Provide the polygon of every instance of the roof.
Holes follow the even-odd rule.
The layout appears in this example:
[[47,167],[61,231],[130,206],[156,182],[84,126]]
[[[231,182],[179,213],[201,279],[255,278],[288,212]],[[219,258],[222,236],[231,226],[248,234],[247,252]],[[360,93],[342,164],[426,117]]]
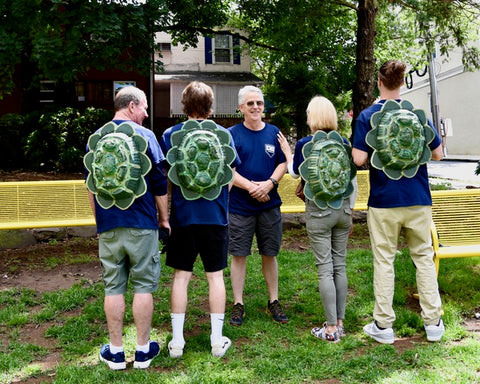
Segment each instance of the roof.
[[177,72],[167,72],[159,74],[155,74],[155,81],[171,82],[176,81],[182,82],[199,81],[213,83],[264,83],[260,78],[249,72],[211,72],[189,71],[179,71]]

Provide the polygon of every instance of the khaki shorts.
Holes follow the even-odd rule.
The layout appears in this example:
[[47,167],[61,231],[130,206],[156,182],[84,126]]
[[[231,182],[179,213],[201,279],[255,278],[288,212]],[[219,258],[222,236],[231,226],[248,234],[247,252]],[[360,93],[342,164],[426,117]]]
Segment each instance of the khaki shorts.
[[153,293],[158,287],[158,283],[160,275],[160,259],[158,237],[158,230],[130,228],[117,228],[112,230],[101,233],[99,243],[99,255],[103,270],[103,278],[106,295],[124,294],[127,289],[127,285],[129,277],[135,293]]

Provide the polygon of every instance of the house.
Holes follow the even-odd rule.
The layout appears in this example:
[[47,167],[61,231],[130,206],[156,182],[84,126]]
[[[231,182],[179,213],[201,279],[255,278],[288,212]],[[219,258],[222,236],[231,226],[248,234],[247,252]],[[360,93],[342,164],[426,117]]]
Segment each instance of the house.
[[402,88],[402,98],[409,100],[417,108],[424,109],[429,117],[433,120],[431,97],[436,88],[440,130],[443,134],[445,159],[480,159],[480,135],[478,131],[480,127],[480,121],[477,115],[479,99],[480,71],[470,72],[466,71],[462,63],[462,53],[459,49],[449,53],[449,58],[442,56],[436,57],[433,61],[431,80],[427,69],[410,73],[406,82],[407,87]]
[[229,126],[238,121],[240,117],[236,114],[238,105],[238,90],[245,85],[253,85],[260,86],[262,82],[260,78],[251,73],[251,60],[238,35],[227,33],[218,33],[212,37],[206,36],[200,38],[197,47],[190,47],[186,49],[181,45],[174,45],[169,34],[162,32],[156,34],[156,40],[161,49],[161,58],[157,53],[154,58],[163,62],[164,72],[155,74],[154,83],[154,120],[155,132],[162,131],[177,120],[185,119],[181,102],[181,94],[186,85],[192,81],[201,81],[211,86],[215,96],[213,117],[220,125]]
[[60,87],[53,81],[42,81],[37,92],[27,97],[20,87],[21,80],[20,73],[17,73],[17,86],[13,94],[6,96],[0,105],[0,116],[7,113],[26,113],[24,105],[28,106],[29,111],[36,110],[43,111],[67,106],[81,109],[91,107],[113,110],[113,100],[116,91],[123,86],[131,84],[143,89],[147,95],[150,108],[149,112],[150,118],[144,125],[151,127],[158,136],[168,127],[185,118],[181,102],[181,93],[189,82],[196,80],[205,82],[212,87],[215,95],[214,115],[212,117],[220,124],[227,127],[241,120],[236,113],[238,105],[238,90],[248,84],[260,86],[263,81],[251,73],[251,60],[238,34],[220,33],[212,37],[200,37],[197,47],[185,49],[183,45],[174,45],[168,33],[157,33],[156,40],[162,50],[154,54],[154,61],[161,60],[164,64],[164,71],[145,76],[134,72],[124,72],[114,69],[103,71],[92,69],[80,77],[68,87]]

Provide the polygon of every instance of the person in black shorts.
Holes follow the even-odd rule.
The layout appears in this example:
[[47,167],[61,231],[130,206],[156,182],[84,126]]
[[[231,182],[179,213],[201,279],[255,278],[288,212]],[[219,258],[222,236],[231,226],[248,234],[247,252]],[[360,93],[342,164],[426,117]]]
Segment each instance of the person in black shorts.
[[[228,247],[228,185],[223,186],[218,197],[212,200],[202,197],[195,199],[187,199],[182,193],[181,187],[171,182],[171,212],[170,216],[171,234],[168,244],[166,265],[175,269],[171,294],[171,316],[173,337],[168,346],[170,356],[175,358],[182,357],[185,344],[183,332],[188,296],[188,287],[197,255],[200,255],[206,274],[209,286],[209,300],[211,323],[211,351],[214,356],[222,357],[231,345],[230,339],[222,335],[224,319],[226,295],[223,273],[223,269],[227,267]],[[182,94],[182,102],[184,106],[184,111],[189,118],[201,122],[211,115],[214,96],[212,89],[206,84],[199,82],[192,82],[184,90]],[[183,128],[184,122],[166,130],[160,142],[162,150],[166,153],[172,148],[171,136]],[[232,169],[236,166],[238,159],[235,154],[235,159],[231,165]],[[217,125],[218,128],[228,134],[226,129]]]

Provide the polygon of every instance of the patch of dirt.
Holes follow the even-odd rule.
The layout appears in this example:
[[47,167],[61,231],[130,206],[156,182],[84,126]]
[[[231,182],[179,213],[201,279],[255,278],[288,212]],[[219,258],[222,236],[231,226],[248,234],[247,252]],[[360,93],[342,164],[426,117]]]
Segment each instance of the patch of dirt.
[[84,179],[85,176],[84,173],[70,173],[48,172],[35,172],[18,170],[16,171],[10,171],[8,172],[0,170],[0,182],[21,181],[35,181],[58,180],[79,180]]
[[[74,284],[83,280],[93,283],[99,282],[102,270],[98,257],[98,243],[96,239],[68,239],[63,241],[59,241],[54,244],[42,243],[19,249],[0,250],[0,291],[12,288],[28,288],[38,292],[45,292],[69,288]],[[92,260],[81,263],[74,260]]]

